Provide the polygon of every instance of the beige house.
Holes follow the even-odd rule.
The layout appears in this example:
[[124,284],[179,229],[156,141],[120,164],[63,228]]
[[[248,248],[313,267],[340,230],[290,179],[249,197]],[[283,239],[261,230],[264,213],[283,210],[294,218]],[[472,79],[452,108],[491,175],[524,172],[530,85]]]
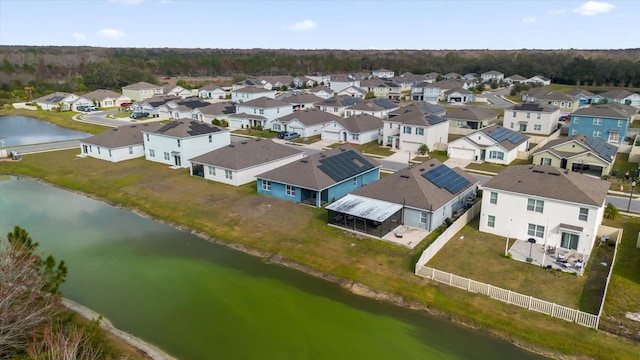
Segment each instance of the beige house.
[[568,170],[584,172],[599,176],[603,176],[609,174],[614,163],[618,147],[605,141],[581,134],[551,141],[534,153],[532,157],[533,164],[538,165],[547,165]]
[[163,94],[163,87],[159,85],[156,85],[144,82],[139,82],[134,84],[126,86],[122,88],[122,95],[128,98],[132,101],[139,101],[151,98],[155,96]]

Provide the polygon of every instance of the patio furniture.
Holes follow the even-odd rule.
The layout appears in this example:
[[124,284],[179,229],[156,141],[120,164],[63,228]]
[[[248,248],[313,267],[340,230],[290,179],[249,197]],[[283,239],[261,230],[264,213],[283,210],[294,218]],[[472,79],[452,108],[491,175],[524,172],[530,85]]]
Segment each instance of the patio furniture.
[[404,234],[404,230],[396,230],[394,233],[395,237],[398,238],[402,238]]

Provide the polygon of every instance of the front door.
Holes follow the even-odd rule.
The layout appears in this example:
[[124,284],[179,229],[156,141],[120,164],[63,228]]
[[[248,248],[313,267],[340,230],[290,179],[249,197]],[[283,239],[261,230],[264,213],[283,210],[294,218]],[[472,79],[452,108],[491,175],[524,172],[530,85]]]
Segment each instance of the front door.
[[83,145],[83,153],[86,153],[84,154],[88,153],[88,149],[87,145]]
[[181,166],[181,157],[179,156],[174,156],[174,160],[175,166]]
[[561,160],[560,167],[564,169],[567,169],[567,160],[566,158],[562,158]]
[[486,150],[484,149],[482,149],[481,152],[480,160],[483,161],[485,160],[486,152]]

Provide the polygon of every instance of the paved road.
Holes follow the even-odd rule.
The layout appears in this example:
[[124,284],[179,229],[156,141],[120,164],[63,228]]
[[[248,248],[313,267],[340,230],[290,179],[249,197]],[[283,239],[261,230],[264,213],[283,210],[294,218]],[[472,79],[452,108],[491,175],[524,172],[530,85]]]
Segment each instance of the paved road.
[[[629,206],[629,196],[624,196],[610,195],[607,197],[607,201],[613,204],[617,208],[621,211],[626,211]],[[630,212],[640,212],[640,199],[636,198],[636,194],[634,194],[633,198],[630,204]]]
[[16,150],[20,153],[23,154],[37,153],[42,152],[75,148],[79,149],[80,140],[69,140],[57,142],[47,143],[28,145],[23,145],[8,147],[5,148],[8,152]]
[[514,104],[501,98],[500,96],[509,95],[511,88],[505,88],[489,92],[483,93],[482,95],[487,97],[487,99],[493,103],[495,107],[504,108],[508,108]]

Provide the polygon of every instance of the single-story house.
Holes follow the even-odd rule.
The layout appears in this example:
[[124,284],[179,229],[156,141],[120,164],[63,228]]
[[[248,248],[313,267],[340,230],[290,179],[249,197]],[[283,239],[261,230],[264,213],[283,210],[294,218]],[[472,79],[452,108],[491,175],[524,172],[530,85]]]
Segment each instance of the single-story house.
[[445,91],[444,96],[446,102],[451,103],[467,103],[476,101],[476,97],[474,93],[461,87],[456,88]]
[[376,99],[366,100],[360,103],[352,105],[345,110],[345,117],[360,114],[367,114],[378,117],[385,120],[390,112],[399,108],[399,105],[387,99],[380,98]]
[[378,181],[356,190],[327,206],[329,224],[369,234],[378,237],[382,237],[400,225],[408,226],[432,231],[438,227],[467,205],[467,199],[475,198],[479,180],[459,168],[450,168],[436,159],[431,159],[426,162],[406,168],[384,177]]
[[529,147],[529,137],[504,127],[497,125],[486,127],[453,141],[448,144],[448,156],[454,158],[459,158],[474,161],[483,161],[500,164],[507,165],[517,158],[518,152],[525,152]]
[[189,160],[191,167],[191,175],[202,177],[208,180],[220,182],[231,185],[239,186],[256,180],[257,175],[301,159],[305,156],[303,151],[266,139],[257,138],[232,143]]
[[299,160],[261,174],[257,175],[257,190],[260,194],[272,196],[285,200],[297,203],[302,203],[317,207],[330,203],[363,186],[374,182],[379,179],[381,165],[373,159],[363,155],[350,145],[344,145],[340,147],[311,155]]
[[379,141],[382,131],[383,124],[382,119],[366,114],[354,115],[348,118],[336,118],[333,122],[326,125],[321,129],[322,140],[326,140],[338,142],[345,142],[362,145],[374,141]]
[[591,173],[600,176],[608,175],[610,173],[616,157],[618,147],[605,141],[582,134],[549,141],[549,142],[532,154],[532,163],[538,165],[548,165],[563,169]]
[[334,92],[328,87],[323,85],[319,85],[309,90],[308,92],[314,95],[323,99],[327,99],[332,97],[334,96]]
[[87,156],[112,162],[117,162],[145,156],[143,136],[142,131],[154,132],[163,126],[160,122],[146,122],[141,124],[126,125],[107,130],[99,134],[80,140],[81,156]]
[[297,94],[280,98],[281,101],[291,104],[293,111],[298,111],[303,110],[314,109],[315,105],[316,104],[325,100],[313,94],[303,93],[299,93]]
[[539,244],[576,252],[589,257],[597,236],[598,230],[603,218],[610,182],[549,166],[530,165],[508,166],[483,185],[483,194],[479,230],[499,236],[524,241],[532,238]]
[[541,75],[536,75],[532,77],[528,79],[527,79],[526,83],[533,84],[541,85],[542,86],[546,86],[551,84],[551,79],[548,78]]
[[173,85],[164,85],[163,88],[163,94],[168,95],[176,96],[185,99],[190,97],[194,95],[190,89],[186,89],[181,86]]
[[131,102],[131,99],[125,96],[110,90],[99,89],[82,95],[83,98],[88,99],[96,106],[100,108],[119,107],[123,103],[127,102]]
[[208,85],[203,87],[198,90],[198,96],[203,99],[224,99],[226,96],[226,91],[220,87],[213,85]]
[[281,131],[296,132],[303,138],[322,134],[321,131],[324,126],[334,122],[341,117],[313,108],[306,110],[296,111],[288,115],[277,118],[272,121],[271,129],[275,131]]
[[184,160],[191,159],[208,152],[230,144],[230,131],[222,129],[207,123],[189,119],[179,119],[175,120],[171,120],[155,131],[149,131],[143,130],[145,155],[146,160],[167,164],[175,168],[190,168],[189,162]]
[[528,79],[518,74],[515,74],[508,77],[504,78],[504,82],[510,85],[513,84],[515,84],[526,83]]
[[346,96],[359,98],[364,99],[366,96],[367,91],[364,89],[359,87],[351,86],[342,90],[337,93],[338,96]]
[[602,98],[607,100],[610,103],[619,103],[632,106],[636,108],[640,108],[640,95],[636,93],[632,93],[624,89],[616,89],[605,92],[599,94]]
[[382,68],[383,69],[373,70],[372,72],[372,76],[375,78],[381,78],[386,79],[393,78],[395,74],[395,72],[391,70],[389,70]]
[[579,103],[579,107],[581,108],[588,105],[595,104],[603,102],[604,98],[589,91],[579,88],[578,88],[565,92],[568,94],[574,96],[578,99]]
[[449,122],[449,126],[453,128],[459,128],[480,129],[496,123],[498,118],[498,113],[489,108],[474,106],[463,106],[453,110],[444,116]]
[[82,105],[94,105],[90,99],[70,93],[59,92],[55,92],[32,101],[43,110],[50,111],[58,110],[63,111],[77,110],[77,106]]

